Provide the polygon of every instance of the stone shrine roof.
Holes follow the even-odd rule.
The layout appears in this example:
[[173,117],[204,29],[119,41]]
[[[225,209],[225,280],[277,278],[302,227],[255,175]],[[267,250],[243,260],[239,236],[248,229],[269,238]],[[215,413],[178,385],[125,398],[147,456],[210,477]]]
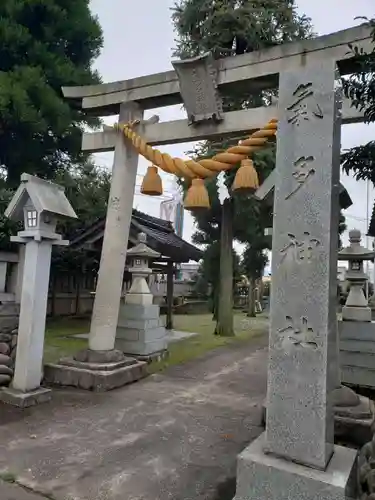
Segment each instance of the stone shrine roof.
[[21,176],[21,183],[14,195],[5,212],[5,216],[15,220],[22,220],[23,216],[23,209],[29,198],[38,213],[47,212],[51,214],[55,214],[60,217],[77,218],[75,213],[64,193],[64,188],[59,185],[42,179],[38,177],[23,173]]
[[[171,222],[145,214],[137,210],[133,209],[129,239],[131,247],[138,243],[138,233],[145,233],[147,237],[147,245],[153,250],[165,257],[169,257],[172,261],[177,263],[186,262],[190,260],[199,261],[203,256],[203,252],[180,237],[175,233]],[[71,239],[70,248],[77,249],[90,246],[100,250],[105,226],[105,218],[99,220]]]

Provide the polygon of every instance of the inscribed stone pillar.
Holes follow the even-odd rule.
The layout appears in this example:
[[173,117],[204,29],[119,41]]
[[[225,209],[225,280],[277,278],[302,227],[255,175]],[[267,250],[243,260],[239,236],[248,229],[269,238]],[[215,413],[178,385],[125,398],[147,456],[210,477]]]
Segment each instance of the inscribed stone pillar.
[[[111,185],[101,257],[89,338],[89,349],[99,351],[106,351],[114,349],[115,340],[122,288],[124,271],[134,195],[138,161],[138,154],[130,142],[124,139],[123,135],[119,134],[116,142]],[[143,113],[136,103],[126,103],[121,105],[120,110],[119,122],[124,123],[138,119],[142,119]]]
[[18,334],[19,338],[17,346],[17,359],[12,387],[16,390],[26,393],[38,389],[40,385],[42,376],[42,365],[48,292],[52,243],[48,240],[42,241],[30,241],[26,243],[25,260]]
[[336,336],[336,286],[340,157],[341,101],[341,90],[337,85],[337,75],[334,61],[324,61],[320,65],[280,75],[279,99],[280,118],[278,127],[272,258],[272,286],[266,432],[265,452],[319,469],[325,468],[333,453],[333,431],[334,421],[329,395],[336,382],[330,360],[335,358]]

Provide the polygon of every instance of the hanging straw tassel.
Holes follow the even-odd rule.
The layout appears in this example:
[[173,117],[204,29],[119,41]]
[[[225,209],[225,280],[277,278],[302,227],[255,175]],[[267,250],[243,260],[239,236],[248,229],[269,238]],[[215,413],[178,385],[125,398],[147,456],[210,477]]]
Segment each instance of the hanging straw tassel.
[[237,191],[247,193],[253,193],[259,188],[259,184],[258,175],[256,171],[252,159],[245,159],[241,161],[241,165],[236,174],[232,187],[233,191]]
[[209,196],[205,185],[203,179],[197,178],[192,180],[192,183],[188,190],[184,200],[184,207],[186,210],[193,211],[205,210],[210,208]]
[[161,178],[159,174],[156,166],[149,166],[147,170],[146,174],[143,179],[140,191],[144,194],[152,196],[159,196],[163,193],[162,182]]

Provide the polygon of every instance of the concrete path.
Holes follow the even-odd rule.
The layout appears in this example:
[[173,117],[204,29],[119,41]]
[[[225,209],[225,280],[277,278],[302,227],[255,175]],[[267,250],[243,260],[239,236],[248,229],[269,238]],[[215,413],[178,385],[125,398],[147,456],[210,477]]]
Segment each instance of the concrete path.
[[[126,388],[102,394],[61,390],[54,392],[53,401],[49,404],[22,411],[0,403],[0,472],[12,473],[19,483],[60,500],[232,500],[235,488],[236,457],[261,431],[261,403],[266,391],[267,334],[249,342],[218,349],[200,359],[170,369],[162,375],[155,375]],[[0,500],[14,500],[8,493],[2,493],[0,484]],[[16,500],[40,500],[24,497],[20,496]]]
[[32,492],[30,492],[21,487],[14,484],[10,484],[0,480],[0,499],[3,500],[46,500],[46,497],[41,496]]

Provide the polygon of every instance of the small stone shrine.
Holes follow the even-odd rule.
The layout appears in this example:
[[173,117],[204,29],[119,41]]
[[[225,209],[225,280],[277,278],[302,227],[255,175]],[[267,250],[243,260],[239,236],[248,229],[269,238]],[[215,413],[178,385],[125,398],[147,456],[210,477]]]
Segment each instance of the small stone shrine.
[[52,245],[69,245],[68,241],[62,240],[62,236],[56,233],[56,226],[59,218],[76,218],[76,214],[65,196],[63,187],[27,174],[22,174],[21,183],[5,212],[6,217],[16,221],[23,221],[24,229],[18,232],[18,235],[11,238],[12,241],[25,245],[25,256],[21,297],[16,360],[13,380],[9,388],[4,388],[0,393],[0,399],[4,402],[24,407],[49,400],[51,390],[41,387],[44,340]]
[[116,335],[115,348],[129,355],[148,360],[162,358],[166,352],[168,344],[165,326],[161,318],[159,305],[153,304],[153,297],[146,280],[153,273],[149,266],[149,262],[161,255],[146,245],[146,235],[142,232],[138,237],[138,244],[129,250],[126,254],[130,260],[130,266],[128,270],[132,275],[132,285],[120,305],[119,317]]
[[350,289],[342,314],[342,319],[339,323],[340,343],[340,359],[342,382],[351,385],[375,389],[375,323],[371,321],[371,310],[363,290],[368,279],[363,270],[363,262],[374,258],[374,251],[361,246],[361,234],[359,230],[351,230],[349,234],[350,245],[339,252],[339,260],[348,261],[349,267],[346,276]]

